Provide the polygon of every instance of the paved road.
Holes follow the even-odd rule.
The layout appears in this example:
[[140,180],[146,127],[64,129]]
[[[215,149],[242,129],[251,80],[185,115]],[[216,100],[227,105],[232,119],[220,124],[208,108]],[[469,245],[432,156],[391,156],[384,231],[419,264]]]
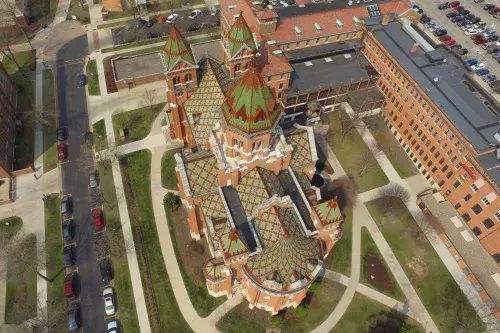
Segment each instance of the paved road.
[[[465,35],[461,29],[456,23],[452,23],[450,19],[446,18],[446,14],[452,10],[438,10],[436,6],[440,3],[444,3],[446,1],[424,0],[416,0],[415,2],[439,25],[443,27],[447,30],[449,35],[456,39],[458,43],[469,49],[469,53],[465,58],[470,58],[475,57],[482,60],[490,71],[500,77],[500,64],[489,54],[479,46],[474,44],[470,37]],[[483,7],[486,2],[480,3],[476,3],[472,0],[460,0],[462,6],[476,16],[481,18],[483,22],[487,23],[487,27],[493,24],[497,24],[497,32],[500,32],[500,21],[492,17]],[[492,3],[500,4],[497,1],[493,0]]]
[[[149,28],[148,27],[136,28],[134,23],[127,28],[123,26],[112,30],[113,40],[114,45],[118,45],[148,38],[154,38],[169,35],[171,25],[167,23],[155,23],[155,25]],[[221,25],[220,24],[220,19],[219,14],[212,16],[208,10],[202,10],[202,13],[196,19],[189,19],[187,14],[180,15],[175,23],[177,28],[182,32],[191,31],[202,31],[205,29]]]
[[[69,65],[57,67],[57,100],[58,106],[59,126],[67,126],[69,134],[68,147],[68,161],[61,166],[63,194],[73,195],[73,216],[76,223],[76,242],[77,254],[76,264],[72,270],[78,271],[80,286],[79,302],[82,308],[82,321],[83,331],[87,333],[98,333],[105,332],[104,308],[101,291],[100,276],[98,265],[92,250],[92,244],[94,232],[91,213],[90,200],[88,193],[88,171],[81,165],[91,165],[92,161],[88,155],[86,160],[79,152],[84,141],[84,133],[89,131],[85,90],[76,84],[76,76],[83,72],[83,63],[73,63]],[[62,47],[57,54],[57,60],[59,64],[64,61],[84,58],[88,53],[88,46],[86,32],[79,26],[72,29],[71,33],[77,36]]]

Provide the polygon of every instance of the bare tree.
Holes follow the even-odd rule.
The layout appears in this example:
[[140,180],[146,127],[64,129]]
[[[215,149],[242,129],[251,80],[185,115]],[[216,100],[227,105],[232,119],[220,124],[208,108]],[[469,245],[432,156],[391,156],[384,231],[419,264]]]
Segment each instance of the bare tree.
[[110,232],[106,232],[94,235],[93,250],[99,261],[105,258],[110,257],[117,259],[120,259],[125,257],[134,250],[134,244],[132,240],[127,240],[122,237],[116,233]]
[[340,126],[342,136],[341,137],[342,142],[348,134],[353,130],[360,128],[364,125],[363,124],[358,114],[354,113],[353,115],[349,115],[348,113],[341,109],[339,112],[339,117],[338,121]]
[[378,167],[378,163],[376,158],[381,152],[380,148],[377,142],[371,142],[370,147],[367,145],[364,146],[364,149],[360,155],[356,159],[355,165],[358,172],[358,176],[362,176],[368,171]]
[[322,196],[325,200],[333,197],[337,197],[337,201],[342,209],[346,206],[351,206],[355,205],[358,201],[358,193],[356,188],[354,184],[350,178],[346,176],[339,178],[326,185],[325,194],[322,190]]
[[393,201],[399,199],[405,204],[409,203],[410,198],[410,194],[406,188],[404,186],[397,183],[390,183],[387,185],[382,187],[378,190],[380,198],[381,197],[387,197],[389,201]]
[[143,104],[148,107],[151,112],[153,112],[157,103],[156,98],[156,94],[155,90],[149,89],[147,89],[144,94],[143,99],[144,97],[144,101]]
[[94,170],[95,166],[94,162],[100,167],[106,170],[112,170],[113,166],[119,168],[118,163],[112,163],[114,159],[118,159],[123,152],[122,146],[117,145],[113,143],[108,142],[108,148],[98,152],[94,152],[93,146],[86,144],[82,144],[80,148],[81,155],[77,160],[79,167],[84,170],[89,171]]
[[29,77],[24,73],[22,66],[15,57],[11,47],[15,44],[16,40],[15,36],[12,35],[8,30],[9,29],[0,29],[0,51],[4,56],[5,57],[11,60],[16,66],[18,70],[23,76],[25,78]]
[[35,126],[40,125],[46,127],[53,126],[55,123],[55,116],[44,111],[44,110],[37,108],[33,104],[32,108],[21,110],[19,117],[21,121],[31,126]]

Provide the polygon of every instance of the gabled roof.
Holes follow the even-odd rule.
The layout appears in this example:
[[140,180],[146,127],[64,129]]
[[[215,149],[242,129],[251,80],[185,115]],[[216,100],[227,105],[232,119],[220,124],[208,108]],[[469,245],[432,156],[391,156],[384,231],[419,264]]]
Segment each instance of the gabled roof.
[[166,72],[170,71],[178,62],[182,60],[191,65],[196,66],[192,53],[190,48],[188,48],[182,36],[175,26],[174,23],[171,28],[170,33],[168,37],[162,52],[163,57],[164,65]]
[[230,57],[233,58],[241,52],[245,48],[251,51],[257,50],[257,48],[251,31],[241,12],[240,12],[239,16],[235,22],[231,27],[228,33],[228,41],[227,39],[228,50]]
[[215,155],[209,151],[202,151],[183,156],[183,160],[190,188],[194,196],[200,196],[216,192],[218,185],[218,164]]
[[332,223],[338,222],[343,220],[343,216],[337,201],[335,197],[329,200],[312,207],[317,214],[320,219],[321,224],[324,226],[328,225]]
[[309,137],[307,130],[299,129],[292,132],[286,136],[287,141],[293,146],[293,150],[290,162],[290,166],[293,168],[299,168],[303,166],[311,165],[315,163],[313,160],[311,150],[311,145]]
[[227,125],[235,128],[248,134],[272,129],[277,123],[283,111],[281,105],[277,103],[269,87],[265,84],[254,63],[250,69],[246,72],[238,83],[229,91],[221,109]]
[[210,258],[205,264],[203,270],[204,274],[206,278],[212,281],[220,280],[223,276],[223,269],[225,266],[224,260],[221,258]]
[[108,11],[113,12],[123,12],[123,7],[121,1],[122,0],[102,0],[103,8]]

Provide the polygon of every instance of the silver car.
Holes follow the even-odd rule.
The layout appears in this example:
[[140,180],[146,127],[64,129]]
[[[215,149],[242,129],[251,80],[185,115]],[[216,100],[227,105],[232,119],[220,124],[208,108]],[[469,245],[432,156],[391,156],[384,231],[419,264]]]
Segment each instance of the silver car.
[[91,172],[89,175],[89,183],[91,188],[94,188],[98,186],[98,177],[96,172]]

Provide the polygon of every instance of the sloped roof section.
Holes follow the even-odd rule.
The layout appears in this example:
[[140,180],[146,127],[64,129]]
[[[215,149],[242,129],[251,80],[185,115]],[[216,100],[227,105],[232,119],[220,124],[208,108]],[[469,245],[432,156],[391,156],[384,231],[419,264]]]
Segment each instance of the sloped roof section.
[[286,136],[287,141],[293,146],[293,150],[290,162],[290,166],[293,168],[298,168],[303,166],[310,165],[316,163],[313,161],[310,146],[310,142],[307,130],[300,129],[294,131]]
[[200,151],[202,152],[193,153],[183,157],[185,167],[190,187],[194,196],[200,196],[216,192],[218,185],[218,165],[216,157],[211,152],[205,151]]
[[102,0],[103,8],[108,11],[113,12],[123,12],[123,8],[122,5],[121,0]]
[[195,66],[194,58],[191,52],[191,49],[187,47],[186,43],[182,36],[175,26],[174,23],[171,28],[170,33],[168,37],[162,52],[163,56],[164,65],[166,72],[170,71],[179,61],[184,61],[193,66]]
[[320,219],[321,225],[325,226],[336,222],[343,221],[343,215],[337,201],[335,197],[329,200],[312,207],[317,214]]
[[277,123],[283,111],[281,104],[276,103],[275,99],[269,87],[265,84],[254,63],[250,69],[246,72],[238,83],[228,92],[227,97],[221,108],[225,121],[228,125],[248,134],[272,129]]
[[241,12],[240,11],[239,17],[231,27],[228,33],[228,42],[227,40],[228,47],[228,51],[231,58],[233,58],[241,52],[245,48],[251,51],[257,50],[257,48],[251,31]]
[[224,206],[222,199],[219,192],[207,196],[200,204],[203,212],[206,218],[216,219],[227,218],[227,213]]
[[208,260],[207,261],[203,267],[203,271],[206,278],[212,281],[216,281],[222,278],[223,276],[223,268],[225,267],[224,260],[221,258],[212,258]]

